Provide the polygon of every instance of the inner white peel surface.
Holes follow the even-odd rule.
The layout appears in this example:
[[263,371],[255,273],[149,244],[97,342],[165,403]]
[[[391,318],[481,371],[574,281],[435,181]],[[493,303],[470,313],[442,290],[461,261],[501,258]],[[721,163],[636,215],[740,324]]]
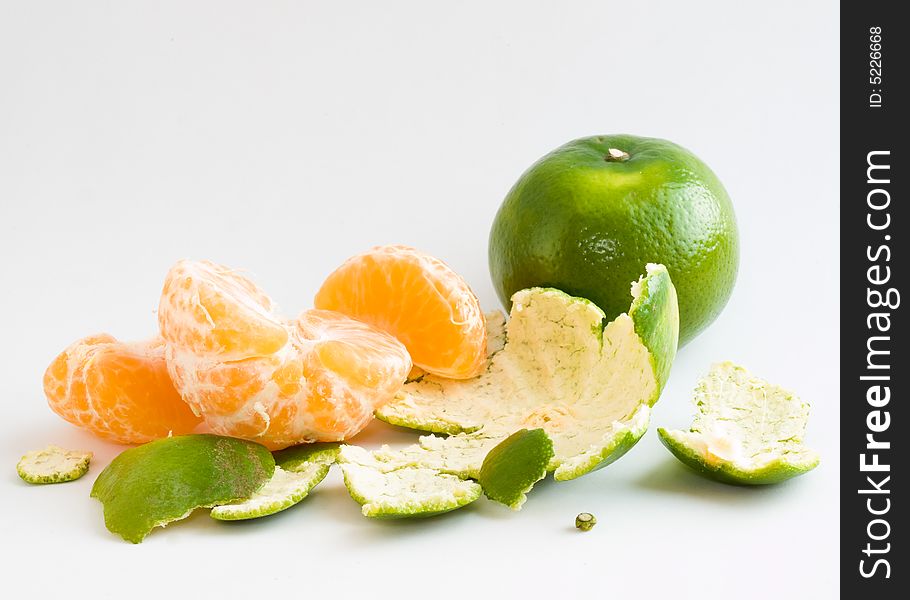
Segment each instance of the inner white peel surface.
[[689,431],[669,430],[666,434],[680,443],[697,451],[710,466],[726,461],[745,471],[760,469],[773,461],[783,459],[795,463],[807,463],[817,459],[817,454],[804,446],[802,442],[808,421],[810,406],[790,391],[753,376],[744,368],[728,361],[713,365],[709,373],[698,382],[694,397],[697,412]]
[[453,470],[470,473],[479,468],[485,451],[520,428],[543,428],[554,442],[554,467],[576,456],[601,449],[625,428],[632,415],[647,420],[648,411],[636,411],[657,393],[658,386],[646,347],[635,332],[633,319],[623,313],[602,330],[604,315],[594,304],[550,289],[530,289],[515,294],[511,319],[504,328],[502,318],[488,319],[492,326],[488,332],[492,354],[486,371],[474,380],[451,380],[429,375],[405,385],[394,401],[376,412],[383,419],[435,430],[445,427],[464,432],[446,439],[433,437],[421,438],[421,448],[431,444],[439,449],[458,444],[479,448],[471,459]]

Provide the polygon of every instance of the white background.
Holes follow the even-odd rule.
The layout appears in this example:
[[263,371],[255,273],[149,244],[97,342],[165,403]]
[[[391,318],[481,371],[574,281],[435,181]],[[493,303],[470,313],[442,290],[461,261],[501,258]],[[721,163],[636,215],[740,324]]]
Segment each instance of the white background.
[[[104,598],[200,595],[271,597],[513,597],[607,597],[624,594],[647,598],[834,598],[838,541],[837,8],[830,2],[266,2],[1,2],[0,7],[0,400],[0,569],[13,591]],[[695,151],[720,175],[735,203],[743,242],[739,280],[727,309],[709,330],[681,351],[652,423],[679,428],[690,423],[690,388],[713,360],[731,359],[798,392],[814,406],[807,441],[822,453],[822,466],[805,477],[765,490],[718,485],[690,474],[660,445],[653,430],[617,464],[574,482],[540,484],[519,514],[484,500],[443,518],[387,524],[362,518],[335,473],[300,506],[278,516],[246,524],[220,525],[201,512],[132,546],[104,530],[100,504],[87,496],[96,475],[120,449],[82,433],[52,414],[43,397],[40,377],[53,356],[78,337],[103,331],[128,340],[152,335],[160,285],[170,264],[180,257],[207,258],[249,270],[290,315],[308,306],[323,277],[348,256],[379,243],[408,243],[444,259],[468,280],[486,308],[497,307],[486,260],[488,229],[500,201],[518,175],[540,155],[577,136],[621,132],[666,137]],[[21,483],[13,468],[21,453],[49,443],[95,450],[92,472],[77,483],[39,487]],[[414,436],[376,423],[359,440],[409,442]],[[587,535],[573,529],[579,511],[593,512],[600,523]]]

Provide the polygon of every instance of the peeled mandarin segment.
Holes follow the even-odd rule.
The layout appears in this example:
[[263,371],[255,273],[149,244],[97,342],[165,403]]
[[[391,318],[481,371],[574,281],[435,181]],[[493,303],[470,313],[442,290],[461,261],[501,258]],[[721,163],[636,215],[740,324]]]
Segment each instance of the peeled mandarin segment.
[[125,419],[110,419],[111,428],[124,440],[132,437],[146,441],[166,436],[170,433],[179,434],[191,432],[201,420],[182,400],[169,377],[164,356],[164,344],[160,341],[120,346],[112,345],[98,352],[86,373],[86,386],[95,405],[103,404],[103,398],[117,398],[116,407],[109,407]]
[[353,384],[364,386],[371,386],[377,383],[377,374],[371,369],[371,365],[358,362],[358,353],[357,348],[341,341],[328,341],[320,344],[316,347],[316,353],[321,363],[327,368],[345,378]]
[[51,409],[67,421],[107,439],[122,443],[143,443],[169,435],[191,432],[201,421],[182,400],[168,375],[162,340],[122,344],[106,334],[84,338],[72,344],[52,362],[45,373],[44,388]]
[[296,323],[301,337],[315,341],[313,348],[321,366],[353,386],[360,386],[366,391],[377,391],[382,395],[394,394],[406,377],[412,366],[410,355],[402,343],[390,335],[368,324],[353,319],[334,311],[314,309],[306,311],[299,316]]
[[270,380],[270,375],[282,366],[281,357],[274,356],[227,362],[209,360],[199,356],[169,348],[167,353],[169,371],[174,384],[186,403],[190,405],[196,413],[208,415],[233,415],[249,404],[250,399],[265,393]]
[[302,314],[298,320],[298,326],[304,337],[313,336],[318,332],[323,338],[315,344],[314,349],[321,365],[350,383],[368,388],[397,387],[402,365],[406,362],[410,371],[410,356],[403,344],[386,333],[364,323],[351,319],[333,311],[311,310]]
[[[300,316],[298,330],[294,333],[301,338],[301,352],[292,365],[302,364],[302,370],[291,369],[289,362],[271,376],[277,388],[293,390],[296,402],[278,402],[273,409],[266,409],[271,416],[270,428],[263,440],[271,447],[283,447],[304,441],[342,441],[361,431],[371,419],[374,410],[392,399],[403,383],[411,366],[409,357],[404,347],[389,335],[337,313],[326,311],[308,311]],[[298,375],[297,381],[290,379],[288,375]]]
[[468,378],[478,375],[485,366],[486,330],[479,302],[465,281],[443,262],[407,246],[382,246],[351,258],[328,277],[314,299],[316,308],[334,310],[370,324],[396,337],[408,350],[415,365],[431,373],[450,378]]
[[403,384],[411,367],[411,360],[405,347],[393,337],[369,325],[352,319],[336,312],[323,310],[308,310],[299,316],[296,323],[300,337],[310,340],[313,345],[306,362],[305,371],[310,382],[312,391],[307,401],[308,411],[314,418],[314,425],[328,434],[334,433],[335,437],[322,437],[319,441],[340,441],[358,432],[371,420],[373,411],[391,400]]
[[46,397],[52,410],[69,422],[79,427],[90,429],[95,419],[95,413],[90,409],[84,381],[85,366],[99,348],[117,341],[106,333],[87,337],[72,344],[54,359],[45,372],[43,383]]
[[273,313],[273,305],[269,297],[252,282],[236,272],[212,262],[182,260],[173,266],[166,277],[159,305],[158,315],[161,334],[167,342],[197,354],[216,354],[226,359],[237,359],[274,354],[288,342],[287,328]]

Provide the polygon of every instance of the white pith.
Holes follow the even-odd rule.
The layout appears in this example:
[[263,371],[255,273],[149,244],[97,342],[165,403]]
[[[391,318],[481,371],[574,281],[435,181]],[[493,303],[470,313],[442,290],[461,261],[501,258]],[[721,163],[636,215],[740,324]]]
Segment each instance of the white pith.
[[664,435],[677,443],[692,450],[710,466],[717,466],[727,463],[742,472],[758,471],[772,463],[780,461],[796,466],[814,465],[818,460],[818,454],[802,444],[808,420],[810,406],[790,391],[753,376],[745,369],[730,362],[714,364],[709,373],[698,382],[693,400],[697,411],[690,430],[667,430]]
[[353,497],[362,503],[362,513],[366,516],[380,516],[384,514],[408,515],[451,510],[476,500],[481,492],[479,484],[427,468],[406,468],[386,472],[358,464],[349,463],[341,464],[346,486]]
[[[544,428],[553,442],[555,455],[548,467],[558,479],[571,479],[591,471],[640,438],[648,427],[651,404],[658,398],[659,384],[650,352],[636,332],[634,320],[624,313],[603,328],[604,314],[590,302],[555,290],[534,288],[515,293],[509,323],[500,312],[487,315],[488,364],[484,373],[471,380],[451,380],[428,374],[406,384],[393,402],[377,411],[377,415],[393,424],[452,433],[448,436],[422,435],[418,443],[400,450],[384,446],[372,452],[355,446],[341,446],[340,459],[350,493],[386,494],[395,478],[419,477],[429,485],[443,478],[476,479],[488,452],[517,429]],[[634,304],[646,290],[645,276],[633,285]],[[648,264],[648,276],[665,275],[665,267]],[[410,496],[411,504],[421,502]]]
[[[594,459],[624,433],[644,431],[649,417],[648,402],[656,395],[658,387],[648,351],[635,332],[633,320],[624,313],[609,324],[600,335],[604,315],[595,305],[554,290],[534,289],[518,292],[513,298],[512,316],[505,330],[498,326],[502,319],[489,319],[493,326],[488,333],[492,355],[486,371],[476,379],[455,381],[429,375],[406,385],[395,401],[376,412],[384,419],[417,427],[442,423],[467,432],[444,438],[429,436],[421,438],[420,445],[396,452],[401,460],[467,476],[476,473],[487,451],[513,432],[523,428],[543,428],[553,440],[555,455],[552,467],[567,472]],[[395,451],[379,450],[377,457],[387,457]]]
[[53,445],[49,445],[44,450],[27,452],[17,464],[17,470],[22,477],[29,481],[38,483],[70,480],[79,478],[86,472],[93,454],[87,451],[72,451]]

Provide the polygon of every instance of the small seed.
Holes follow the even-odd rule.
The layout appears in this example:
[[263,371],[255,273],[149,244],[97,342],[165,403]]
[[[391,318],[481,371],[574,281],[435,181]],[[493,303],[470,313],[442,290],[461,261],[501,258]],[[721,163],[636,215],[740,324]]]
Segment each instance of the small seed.
[[596,518],[592,514],[588,513],[581,513],[577,515],[575,522],[575,527],[583,531],[589,531],[594,527],[596,523]]

